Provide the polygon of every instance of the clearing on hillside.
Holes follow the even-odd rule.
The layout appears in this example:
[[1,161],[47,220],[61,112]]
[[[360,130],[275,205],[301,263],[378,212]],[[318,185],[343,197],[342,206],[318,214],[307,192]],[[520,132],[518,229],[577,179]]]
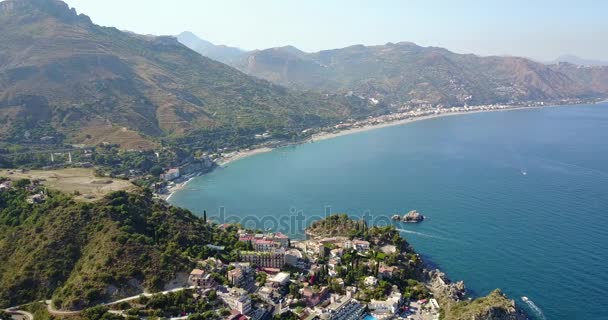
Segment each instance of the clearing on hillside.
[[15,180],[21,179],[40,180],[42,184],[49,187],[49,188],[72,194],[78,191],[79,195],[75,198],[87,201],[93,201],[102,197],[110,192],[122,190],[131,190],[137,188],[128,181],[103,177],[96,177],[92,169],[76,168],[65,168],[67,169],[47,170],[19,170],[15,169],[1,170],[0,175]]

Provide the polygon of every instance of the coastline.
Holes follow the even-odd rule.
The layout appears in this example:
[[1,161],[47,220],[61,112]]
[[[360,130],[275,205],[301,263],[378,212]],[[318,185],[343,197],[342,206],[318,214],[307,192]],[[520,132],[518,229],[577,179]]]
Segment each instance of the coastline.
[[345,129],[334,132],[322,132],[315,134],[308,138],[298,142],[292,143],[287,143],[277,147],[272,147],[264,146],[259,148],[255,147],[244,151],[236,151],[218,161],[217,164],[221,167],[225,166],[232,162],[239,160],[258,154],[269,152],[281,147],[289,145],[297,145],[316,142],[330,139],[342,136],[389,127],[403,125],[415,122],[439,118],[443,117],[465,115],[479,113],[493,112],[510,111],[528,109],[536,109],[556,107],[565,107],[570,105],[557,105],[555,106],[534,106],[508,107],[500,109],[477,110],[462,112],[447,112],[436,114],[420,116],[404,119],[388,121],[382,123],[370,124],[359,127]]
[[[577,106],[577,103],[572,105],[549,105],[527,106],[504,106],[492,109],[485,109],[455,112],[445,112],[418,116],[414,116],[403,119],[388,120],[380,123],[365,124],[361,126],[344,129],[338,129],[332,132],[323,132],[317,133],[306,139],[293,143],[285,143],[275,147],[263,146],[250,148],[245,150],[232,152],[217,161],[218,167],[224,167],[233,162],[255,155],[270,152],[278,148],[290,145],[298,145],[308,143],[314,143],[320,141],[327,140],[347,135],[384,128],[408,124],[416,122],[451,116],[456,116],[492,112],[503,112],[530,109],[555,108]],[[207,174],[215,169],[205,173],[200,173],[191,177],[188,177],[186,181],[179,182],[168,188],[168,194],[160,195],[160,197],[167,201],[178,191],[183,190],[193,178]],[[608,102],[608,100],[596,102],[596,104]]]

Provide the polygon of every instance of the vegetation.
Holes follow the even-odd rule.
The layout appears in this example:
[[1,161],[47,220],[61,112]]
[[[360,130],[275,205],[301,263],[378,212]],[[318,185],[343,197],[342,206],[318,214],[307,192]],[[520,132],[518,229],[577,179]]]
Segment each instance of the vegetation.
[[29,204],[26,200],[31,192],[24,186],[0,194],[0,260],[5,261],[0,268],[0,305],[9,306],[52,297],[56,308],[79,309],[110,299],[109,295],[120,296],[141,293],[144,289],[159,290],[179,272],[189,271],[193,264],[191,259],[208,257],[219,253],[209,252],[205,244],[212,243],[226,246],[231,250],[237,241],[236,231],[232,229],[224,231],[204,222],[186,210],[175,208],[152,198],[152,194],[146,190],[133,194],[122,191],[109,194],[101,200],[93,203],[76,202],[68,195],[49,190],[45,203]]
[[[248,52],[239,59],[230,61],[232,65],[246,73],[289,87],[302,90],[315,90],[331,92],[349,92],[366,97],[379,98],[387,103],[399,105],[439,104],[448,105],[511,103],[534,101],[555,101],[565,98],[605,97],[608,92],[608,67],[580,68],[575,65],[560,64],[549,66],[520,57],[483,57],[467,54],[458,54],[442,48],[422,47],[412,43],[403,42],[372,46],[358,45],[312,53],[306,53],[292,47],[273,48]],[[250,60],[255,60],[256,64],[249,64]]]
[[[0,41],[6,58],[0,67],[0,78],[4,80],[4,98],[0,100],[0,132],[6,143],[33,144],[70,142],[96,145],[105,142],[121,145],[124,149],[150,150],[157,144],[160,138],[175,138],[193,135],[211,144],[230,142],[242,145],[255,134],[268,130],[294,132],[299,128],[344,119],[367,107],[365,100],[359,105],[351,105],[348,100],[309,92],[297,92],[251,77],[223,64],[202,56],[182,45],[173,37],[154,37],[142,36],[96,25],[85,15],[75,15],[64,2],[52,0],[9,0],[2,3],[0,10]],[[12,59],[22,52],[28,52],[27,56]]]
[[[455,303],[444,303],[440,319],[459,320],[482,319],[496,319],[501,317],[506,319],[508,315],[518,314],[517,310],[513,301],[508,299],[498,288],[485,297],[478,298],[471,301],[463,301]],[[512,317],[508,317],[508,319],[516,319]]]

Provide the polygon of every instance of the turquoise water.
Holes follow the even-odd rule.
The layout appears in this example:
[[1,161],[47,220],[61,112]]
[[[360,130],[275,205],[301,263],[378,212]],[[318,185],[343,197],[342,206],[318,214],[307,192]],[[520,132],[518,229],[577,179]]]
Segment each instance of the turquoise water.
[[[429,218],[419,225],[403,225],[404,235],[420,252],[455,280],[462,279],[475,295],[484,295],[499,286],[522,306],[521,296],[528,296],[539,310],[524,306],[536,319],[608,319],[608,158],[608,104],[597,105],[472,114],[440,118],[360,133],[294,147],[285,148],[247,158],[192,181],[185,190],[173,195],[171,202],[199,213],[205,208],[212,215],[222,217],[220,208],[225,208],[225,216],[238,217],[245,223],[263,219],[267,227],[283,229],[287,223],[275,223],[273,217],[294,217],[300,211],[307,217],[322,215],[325,211],[346,212],[353,216],[370,216],[380,224],[394,213],[417,209]],[[300,230],[290,227],[286,232],[297,235]]]

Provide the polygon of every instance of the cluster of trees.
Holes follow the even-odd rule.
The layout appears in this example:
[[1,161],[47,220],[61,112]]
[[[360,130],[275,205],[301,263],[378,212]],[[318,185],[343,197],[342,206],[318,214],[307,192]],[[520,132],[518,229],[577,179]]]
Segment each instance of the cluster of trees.
[[8,192],[0,192],[0,261],[5,261],[0,271],[0,306],[16,305],[52,297],[55,305],[59,308],[71,310],[90,306],[106,299],[106,287],[112,285],[124,291],[136,294],[138,289],[129,285],[130,280],[136,280],[148,290],[158,290],[177,273],[192,270],[193,260],[206,254],[202,249],[207,244],[227,245],[227,252],[214,252],[213,255],[224,255],[230,253],[238,241],[235,228],[221,229],[205,222],[188,211],[170,206],[162,201],[154,200],[149,190],[136,193],[115,192],[94,203],[86,203],[75,201],[68,195],[50,191],[45,202],[40,204],[29,204],[26,200],[29,192],[23,188],[16,188]]
[[155,294],[150,297],[142,296],[134,302],[133,306],[127,303],[118,307],[127,315],[139,318],[142,317],[158,317],[163,318],[176,317],[190,315],[196,319],[199,315],[211,319],[215,318],[219,315],[215,310],[222,306],[221,301],[215,298],[215,292],[211,292],[210,297],[205,298],[201,297],[195,299],[193,290],[181,290],[183,291],[171,292],[164,294]]

